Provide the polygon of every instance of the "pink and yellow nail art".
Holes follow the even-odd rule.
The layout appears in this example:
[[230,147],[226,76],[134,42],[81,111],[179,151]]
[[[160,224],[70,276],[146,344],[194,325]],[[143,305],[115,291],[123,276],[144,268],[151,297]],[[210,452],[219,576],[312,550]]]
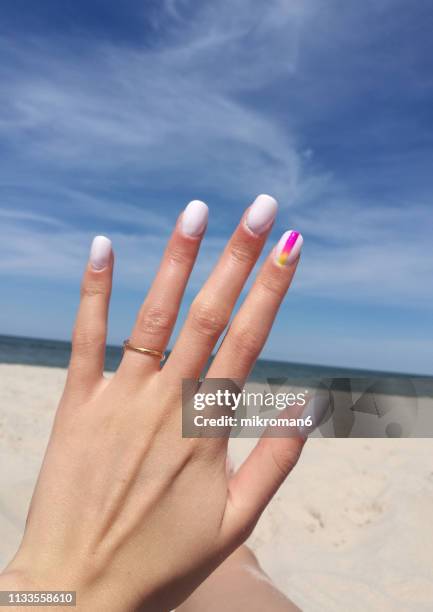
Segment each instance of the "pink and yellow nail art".
[[293,263],[299,255],[302,247],[303,241],[302,235],[296,231],[290,230],[284,233],[277,245],[275,254],[277,263],[281,265],[287,265]]

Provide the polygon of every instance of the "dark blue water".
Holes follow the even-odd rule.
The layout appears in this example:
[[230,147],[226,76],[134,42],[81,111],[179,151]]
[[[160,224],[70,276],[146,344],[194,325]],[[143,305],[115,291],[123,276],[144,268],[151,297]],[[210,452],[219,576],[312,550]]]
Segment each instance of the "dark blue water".
[[[70,342],[22,337],[0,335],[0,363],[24,364],[57,367],[68,367],[70,352],[71,347]],[[401,378],[406,375],[373,371],[316,365],[312,365],[259,359],[249,379],[262,381],[269,378],[296,379],[344,377],[342,378],[371,377],[390,377]],[[107,371],[115,371],[120,361],[122,352],[120,346],[108,346],[106,352],[106,361],[105,366]]]

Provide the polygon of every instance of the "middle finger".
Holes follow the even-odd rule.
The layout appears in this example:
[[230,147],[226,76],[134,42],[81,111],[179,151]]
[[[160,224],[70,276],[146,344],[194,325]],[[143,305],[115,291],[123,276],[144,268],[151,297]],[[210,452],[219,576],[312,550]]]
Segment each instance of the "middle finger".
[[195,378],[200,375],[215,345],[228,323],[234,306],[249,275],[261,252],[275,217],[278,205],[275,199],[267,195],[259,195],[246,212],[227,245],[215,268],[192,304],[184,326],[169,358],[163,369],[163,375],[185,378]]

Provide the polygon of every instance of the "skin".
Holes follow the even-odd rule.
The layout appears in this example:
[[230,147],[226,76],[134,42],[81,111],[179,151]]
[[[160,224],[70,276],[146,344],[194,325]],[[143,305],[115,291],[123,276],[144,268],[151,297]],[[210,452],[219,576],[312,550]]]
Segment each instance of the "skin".
[[275,586],[267,575],[263,572],[255,555],[247,546],[242,545],[209,576],[176,611],[177,612],[224,612],[285,612],[300,612],[300,609],[289,600]]
[[[250,534],[262,512],[297,461],[305,441],[302,437],[262,438],[236,474],[226,474],[227,438],[181,438],[181,378],[198,378],[217,341],[226,328],[235,303],[265,243],[269,230],[258,237],[245,226],[245,214],[222,254],[219,262],[195,299],[169,359],[161,370],[158,358],[126,351],[117,372],[109,380],[103,377],[104,356],[114,257],[106,268],[96,272],[89,263],[83,277],[79,310],[73,335],[71,360],[66,385],[57,411],[52,433],[31,503],[23,539],[17,553],[0,578],[0,588],[49,589],[77,590],[77,610],[122,611],[126,610],[167,611],[179,606]],[[246,379],[265,342],[281,302],[290,285],[298,262],[285,266],[278,265],[272,252],[263,264],[248,295],[231,324],[207,376]],[[202,238],[183,235],[179,218],[152,286],[140,310],[131,337],[131,344],[165,350]]]

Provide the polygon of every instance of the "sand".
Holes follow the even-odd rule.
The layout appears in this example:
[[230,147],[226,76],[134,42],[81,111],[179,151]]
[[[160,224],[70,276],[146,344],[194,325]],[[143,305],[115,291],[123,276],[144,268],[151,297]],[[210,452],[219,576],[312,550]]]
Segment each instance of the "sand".
[[[300,461],[263,516],[250,540],[265,569],[280,587],[306,612],[347,611],[409,612],[433,610],[433,439],[353,439],[337,440],[316,438],[308,441]],[[19,544],[28,504],[43,454],[55,410],[65,379],[65,371],[57,368],[10,365],[0,365],[0,566],[5,565]],[[255,440],[231,440],[231,453],[236,465],[242,460]]]

